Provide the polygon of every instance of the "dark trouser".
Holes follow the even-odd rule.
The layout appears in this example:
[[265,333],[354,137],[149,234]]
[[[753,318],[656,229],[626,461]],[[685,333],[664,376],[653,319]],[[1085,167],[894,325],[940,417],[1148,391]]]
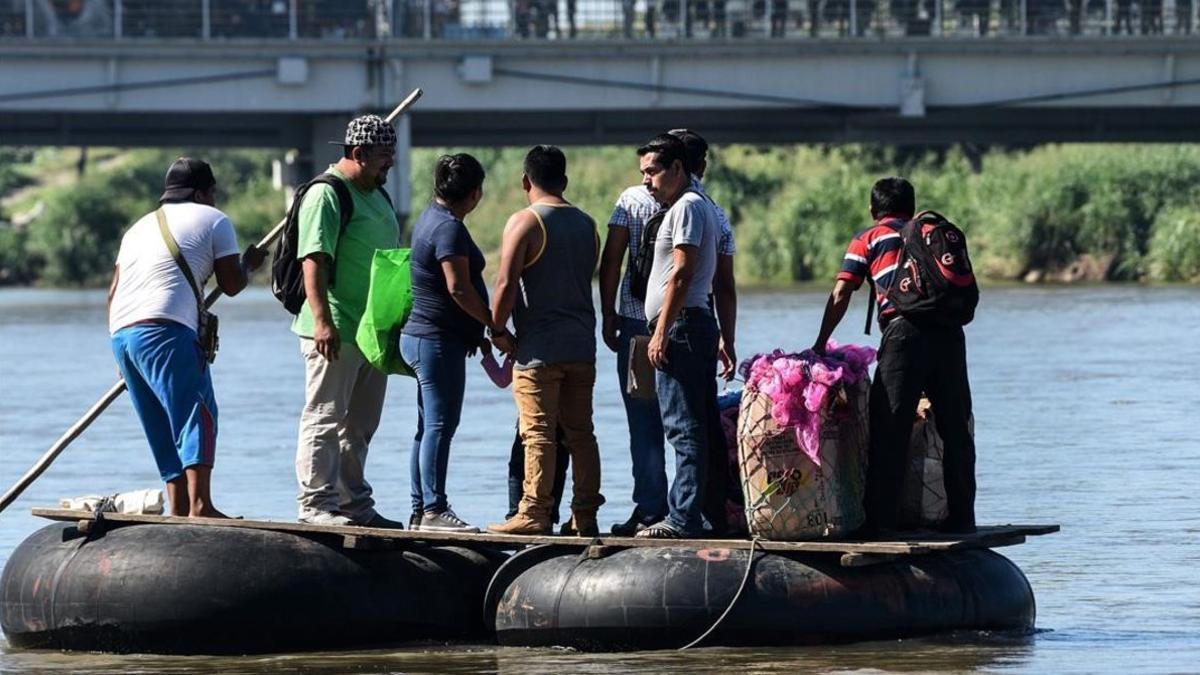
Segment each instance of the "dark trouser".
[[665,352],[666,362],[656,377],[656,386],[666,439],[675,451],[676,473],[669,494],[669,510],[668,523],[687,536],[697,536],[702,530],[702,501],[707,479],[711,437],[709,432],[711,407],[715,407],[715,385],[718,339],[717,320],[705,309],[686,307],[667,333]]
[[713,533],[719,535],[724,534],[728,531],[727,501],[741,501],[740,477],[735,478],[730,471],[727,445],[718,402],[718,384],[714,377],[707,395],[708,409],[707,413],[709,442],[708,464],[702,506],[702,513],[712,529]]
[[918,401],[923,391],[930,400],[939,432],[944,444],[944,476],[949,514],[946,526],[955,529],[974,526],[975,475],[975,446],[968,425],[972,407],[965,353],[965,339],[961,328],[920,327],[901,317],[892,320],[884,330],[878,354],[878,364],[870,395],[870,444],[865,505],[868,528],[895,529],[901,491],[905,475],[905,463]]
[[[525,448],[519,433],[515,435],[508,466],[508,512],[505,519],[509,519],[516,515],[521,500],[524,495],[523,489]],[[569,451],[563,443],[563,434],[560,428],[556,434],[558,438],[553,488],[552,492],[553,496],[552,522],[558,523],[560,519],[559,513],[570,457]]]

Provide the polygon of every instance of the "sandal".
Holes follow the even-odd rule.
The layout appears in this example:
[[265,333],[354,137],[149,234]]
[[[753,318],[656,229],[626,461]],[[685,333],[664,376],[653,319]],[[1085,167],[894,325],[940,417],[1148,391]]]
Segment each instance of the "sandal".
[[684,533],[679,530],[666,520],[662,520],[637,532],[634,536],[638,538],[669,539],[679,539],[684,537]]

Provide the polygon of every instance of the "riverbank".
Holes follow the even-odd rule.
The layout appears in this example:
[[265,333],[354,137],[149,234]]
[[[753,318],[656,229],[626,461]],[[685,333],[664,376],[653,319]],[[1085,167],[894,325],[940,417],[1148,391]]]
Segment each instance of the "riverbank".
[[[868,146],[765,146],[731,145],[714,149],[706,182],[711,195],[728,210],[737,232],[739,281],[770,284],[829,279],[837,272],[847,240],[867,223],[866,207],[871,183],[889,173],[908,176],[917,186],[919,207],[939,210],[967,231],[978,273],[988,279],[1034,282],[1131,281],[1200,282],[1200,145],[1055,145],[1020,151],[906,150]],[[95,287],[106,282],[124,228],[153,204],[161,188],[162,173],[175,153],[157,150],[91,150],[79,176],[78,149],[0,150],[0,283]],[[282,216],[284,195],[270,186],[270,151],[195,150],[211,161],[223,192],[219,204],[232,216],[244,242],[258,239]],[[593,215],[602,228],[621,189],[639,180],[634,152],[626,147],[567,147],[571,183],[566,196]],[[525,205],[519,184],[524,148],[462,149],[477,155],[488,172],[483,203],[467,220],[482,249],[495,252],[507,215]],[[413,151],[413,215],[428,202],[433,162],[443,149]]]

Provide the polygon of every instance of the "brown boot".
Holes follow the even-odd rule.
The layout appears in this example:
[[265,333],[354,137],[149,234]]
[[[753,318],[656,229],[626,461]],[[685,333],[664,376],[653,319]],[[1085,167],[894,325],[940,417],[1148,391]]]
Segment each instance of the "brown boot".
[[573,514],[569,522],[565,523],[560,530],[561,536],[590,537],[599,537],[599,532],[595,514],[589,515]]
[[488,532],[501,534],[524,535],[543,535],[552,534],[552,526],[548,518],[540,519],[519,512],[502,524],[494,524],[487,527]]

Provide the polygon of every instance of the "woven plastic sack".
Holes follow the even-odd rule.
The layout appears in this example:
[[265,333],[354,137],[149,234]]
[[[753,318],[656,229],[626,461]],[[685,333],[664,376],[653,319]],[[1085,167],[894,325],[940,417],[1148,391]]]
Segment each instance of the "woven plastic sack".
[[376,250],[373,256],[370,273],[370,282],[365,310],[355,337],[357,345],[368,362],[376,368],[386,373],[416,376],[400,355],[398,341],[400,331],[412,311],[413,301],[410,261],[410,248]]
[[819,449],[820,464],[813,462],[799,446],[794,429],[780,427],[771,416],[771,400],[766,395],[750,391],[744,391],[738,422],[738,446],[747,521],[751,533],[773,540],[798,540],[841,536],[859,528],[864,520],[863,499],[868,441],[868,380],[847,386],[826,412]]
[[[947,518],[948,512],[943,470],[944,444],[936,429],[936,424],[929,399],[921,398],[917,408],[917,417],[912,430],[906,464],[898,522],[899,526],[905,529],[922,529],[937,526]],[[974,421],[972,416],[968,421],[969,432],[974,436]]]

